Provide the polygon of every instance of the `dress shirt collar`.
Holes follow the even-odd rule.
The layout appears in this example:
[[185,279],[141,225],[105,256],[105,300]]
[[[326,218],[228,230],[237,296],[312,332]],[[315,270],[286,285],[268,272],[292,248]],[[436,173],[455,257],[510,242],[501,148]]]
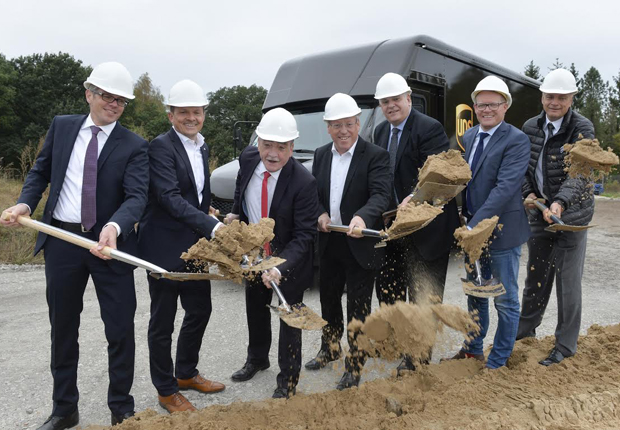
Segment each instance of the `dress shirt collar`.
[[552,123],[554,127],[554,134],[556,134],[559,130],[563,122],[564,117],[561,118],[555,121],[551,121],[547,115],[545,119],[544,130],[548,129],[547,128],[549,123]]
[[405,124],[408,118],[406,118],[406,119],[396,126],[392,126],[394,125],[390,124],[390,137],[394,128],[400,129],[399,130],[399,137],[401,133],[402,134],[404,127]]
[[193,140],[179,132],[173,127],[173,128],[176,133],[181,141],[184,145],[191,145],[192,147],[196,146],[201,147],[204,143],[204,138],[199,132],[197,135],[196,141]]
[[[482,129],[480,126],[476,137],[478,137],[480,133],[487,133],[489,136],[489,138],[492,137],[492,136],[497,129],[503,124],[503,121],[491,129],[487,131],[482,130]],[[486,141],[489,142],[489,140]]]
[[[111,133],[116,125],[116,121],[112,123],[104,126],[96,126],[98,127],[109,137]],[[89,114],[84,122],[81,127],[81,130],[96,125],[93,121],[91,115]]]
[[351,158],[353,156],[358,140],[356,140],[349,150],[342,154],[339,153],[336,148],[334,143],[332,143],[332,147],[331,148],[332,154],[336,155],[343,156],[347,154],[350,154]]
[[[261,159],[255,170],[256,174],[260,177],[263,178],[265,170],[266,172],[267,170],[264,164]],[[274,172],[269,172],[271,177],[273,177],[277,181],[282,169],[280,169]]]

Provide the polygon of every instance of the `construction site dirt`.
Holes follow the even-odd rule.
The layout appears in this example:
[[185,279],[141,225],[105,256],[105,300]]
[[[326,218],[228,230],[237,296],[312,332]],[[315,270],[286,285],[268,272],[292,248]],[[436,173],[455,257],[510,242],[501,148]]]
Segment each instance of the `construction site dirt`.
[[[245,363],[247,336],[243,287],[232,282],[212,281],[213,312],[201,348],[199,370],[204,377],[226,383],[226,391],[210,395],[188,392],[187,397],[201,411],[170,416],[157,405],[157,394],[150,380],[148,361],[147,331],[149,316],[149,298],[145,271],[135,271],[138,306],[135,319],[136,339],[136,363],[133,389],[138,417],[120,425],[118,429],[325,429],[615,429],[620,428],[620,281],[620,200],[597,198],[593,224],[599,226],[589,230],[583,284],[582,334],[577,355],[547,369],[537,363],[550,351],[557,317],[556,299],[553,294],[537,339],[518,341],[507,368],[486,371],[476,360],[451,361],[439,364],[439,358],[453,356],[462,343],[464,334],[446,328],[438,335],[431,364],[400,378],[395,377],[399,360],[369,359],[365,367],[360,387],[338,392],[335,387],[344,369],[341,360],[315,373],[303,369],[296,396],[288,400],[271,400],[277,376],[277,319],[273,316],[274,338],[270,356],[271,367],[247,382],[233,383],[229,376]],[[45,294],[44,269],[39,266],[0,266],[0,367],[2,383],[0,425],[1,429],[36,429],[51,413],[50,332]],[[80,428],[101,429],[110,424],[110,413],[107,407],[107,347],[94,288],[89,284],[85,293],[80,332],[80,361],[78,373]],[[459,278],[465,275],[462,253],[456,251],[450,263],[444,303],[467,309]],[[320,331],[303,331],[303,363],[313,357],[320,347]],[[318,290],[306,291],[304,303],[313,309],[320,310]],[[520,269],[520,287],[526,274],[527,249],[524,245]],[[489,333],[494,333],[496,320],[492,319]],[[179,309],[177,328],[184,313]],[[485,345],[493,341],[489,334]]]

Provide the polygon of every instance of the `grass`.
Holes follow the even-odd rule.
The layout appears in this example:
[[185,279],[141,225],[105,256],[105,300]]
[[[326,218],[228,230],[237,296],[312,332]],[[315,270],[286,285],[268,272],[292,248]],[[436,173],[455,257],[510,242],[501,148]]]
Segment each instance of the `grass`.
[[[43,264],[43,253],[39,253],[35,258],[33,255],[34,245],[36,241],[37,233],[35,230],[25,227],[8,228],[0,226],[0,264]],[[6,179],[0,177],[0,212],[5,209],[14,205],[21,191],[22,186],[22,182],[14,179]],[[47,191],[38,206],[33,218],[40,220],[47,197]]]

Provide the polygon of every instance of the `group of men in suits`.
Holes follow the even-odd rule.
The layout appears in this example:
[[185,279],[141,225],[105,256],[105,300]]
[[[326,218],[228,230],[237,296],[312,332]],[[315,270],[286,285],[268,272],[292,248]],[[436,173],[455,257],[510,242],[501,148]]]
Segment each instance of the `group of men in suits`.
[[[105,246],[136,253],[170,271],[192,270],[179,256],[201,237],[212,238],[223,224],[210,214],[208,148],[201,133],[207,101],[203,89],[190,80],[179,81],[170,91],[168,117],[173,127],[149,143],[120,125],[118,121],[133,94],[131,75],[119,62],[99,64],[84,83],[90,114],[55,117],[16,205],[6,210],[11,216],[2,225],[17,225],[17,216],[32,214],[49,184],[51,188],[42,221],[98,242],[90,252],[40,233],[34,252],[45,249],[47,296],[51,329],[51,369],[54,381],[52,413],[40,430],[62,430],[79,423],[77,379],[79,322],[84,291],[89,275],[94,281],[108,342],[109,378],[108,402],[113,426],[134,415],[134,400],[130,394],[134,369],[134,318],[136,299],[132,268],[111,260],[101,252]],[[244,283],[249,340],[246,362],[230,379],[242,383],[270,366],[271,320],[268,308],[274,281],[290,303],[300,303],[313,278],[313,245],[318,232],[321,311],[326,322],[319,352],[305,367],[317,371],[342,355],[340,340],[346,328],[340,299],[347,288],[347,322],[369,316],[375,279],[379,302],[388,304],[400,300],[420,301],[421,295],[442,301],[453,231],[459,225],[456,203],[445,205],[444,213],[417,234],[389,243],[387,249],[375,248],[376,240],[361,236],[359,229],[384,227],[382,212],[410,202],[419,170],[429,155],[448,150],[448,139],[440,123],[412,109],[411,91],[403,77],[389,72],[379,80],[375,96],[387,120],[375,129],[374,145],[359,136],[361,111],[353,97],[338,92],[326,102],[324,118],[332,142],[317,149],[311,173],[292,157],[298,132],[294,116],[280,107],[266,113],[257,128],[258,144],[242,151],[232,212],[223,220],[256,223],[265,216],[275,220],[274,239],[264,247],[265,258],[275,254],[287,261]],[[537,296],[530,285],[523,294],[530,304],[519,325],[518,270],[521,245],[531,236],[523,205],[521,185],[530,164],[524,192],[553,202],[544,220],[579,203],[550,187],[546,165],[558,155],[542,161],[530,154],[530,137],[503,121],[512,99],[506,83],[492,75],[481,81],[471,95],[479,123],[464,134],[465,158],[472,168],[472,179],[464,193],[463,214],[470,229],[483,219],[498,215],[503,228],[494,232],[495,237],[482,261],[483,275],[499,278],[507,293],[494,299],[500,322],[486,365],[491,369],[505,365],[520,329],[521,337],[532,335],[545,309],[534,315],[531,303]],[[151,377],[161,406],[170,412],[196,409],[179,391],[190,388],[208,394],[226,389],[223,384],[205,379],[197,369],[201,343],[212,309],[209,281],[178,282],[148,278],[151,308],[148,336]],[[287,398],[295,394],[301,367],[301,331],[280,321],[277,386],[273,398]],[[545,145],[555,134],[537,129],[554,120],[561,131],[578,120],[589,130],[582,116],[564,108],[568,101],[542,95],[547,121],[538,119],[530,132]],[[482,345],[488,326],[488,300],[469,296],[468,307],[480,315],[480,330],[452,359],[474,358],[483,360]],[[544,364],[556,363],[575,352],[580,312],[567,305],[563,312],[571,317],[571,327],[558,327],[558,343]],[[345,372],[336,387],[341,390],[358,385],[366,356],[357,348],[354,333],[348,333],[349,352],[345,360]],[[178,339],[175,362],[171,356],[171,337],[179,298],[185,313]],[[559,251],[548,264],[562,264],[559,259],[580,258],[585,251],[585,235],[576,238],[578,255]],[[558,293],[580,303],[580,287]],[[397,370],[415,370],[417,363],[405,356]],[[547,267],[543,300],[547,301],[553,276]],[[346,235],[330,231],[333,223],[349,226]],[[541,233],[536,240],[556,243]],[[584,183],[570,183],[571,191]],[[538,249],[532,242],[529,257]],[[547,148],[538,150],[549,158]]]

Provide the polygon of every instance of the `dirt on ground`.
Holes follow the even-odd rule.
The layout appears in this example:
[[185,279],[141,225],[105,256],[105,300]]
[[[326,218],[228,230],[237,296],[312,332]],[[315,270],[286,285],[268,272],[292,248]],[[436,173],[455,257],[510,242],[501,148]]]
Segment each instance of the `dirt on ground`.
[[574,144],[566,144],[562,147],[568,154],[565,158],[565,162],[568,166],[566,170],[570,178],[574,178],[579,176],[588,177],[594,180],[599,179],[610,173],[611,169],[614,165],[618,165],[620,161],[617,155],[608,147],[606,151],[600,146],[598,139],[585,139],[580,135],[580,139]]
[[425,182],[432,182],[444,184],[461,185],[465,185],[471,179],[472,173],[469,166],[460,151],[452,149],[441,153],[429,156],[419,172],[418,179],[418,187],[422,186]]
[[[579,341],[580,353],[555,366],[545,367],[537,363],[553,346],[551,336],[541,340],[530,338],[518,342],[506,367],[490,370],[474,359],[448,361],[421,367],[400,378],[380,379],[362,384],[359,388],[308,395],[297,395],[288,400],[269,400],[209,407],[197,412],[161,415],[150,409],[115,428],[119,430],[220,430],[263,429],[277,430],[326,429],[392,430],[405,429],[461,430],[528,429],[566,430],[571,429],[618,429],[620,424],[620,325],[604,327],[593,325]],[[104,429],[93,425],[90,430]]]

